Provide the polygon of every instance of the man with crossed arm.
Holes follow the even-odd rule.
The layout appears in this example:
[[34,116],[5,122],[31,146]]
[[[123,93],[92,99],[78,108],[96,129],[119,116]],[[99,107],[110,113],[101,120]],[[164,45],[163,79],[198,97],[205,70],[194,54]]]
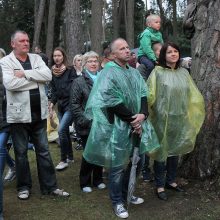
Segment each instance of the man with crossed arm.
[[32,183],[29,164],[27,156],[28,144],[29,138],[34,143],[37,163],[39,183],[42,194],[50,194],[67,197],[70,194],[57,188],[57,183],[54,166],[49,152],[46,128],[47,124],[48,105],[47,97],[45,91],[45,83],[51,80],[52,77],[51,72],[39,55],[29,53],[30,46],[28,34],[26,32],[18,30],[11,37],[11,44],[13,51],[7,56],[0,60],[0,65],[2,66],[3,76],[3,82],[6,89],[7,105],[7,122],[10,123],[11,129],[11,133],[14,146],[16,165],[17,186],[18,194],[18,198],[22,200],[28,199],[30,195],[30,191],[32,187]]

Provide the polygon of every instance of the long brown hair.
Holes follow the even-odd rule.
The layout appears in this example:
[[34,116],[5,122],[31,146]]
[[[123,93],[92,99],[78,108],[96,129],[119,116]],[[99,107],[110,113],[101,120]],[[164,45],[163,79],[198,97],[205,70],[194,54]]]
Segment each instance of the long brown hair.
[[54,51],[60,51],[62,53],[63,57],[63,63],[67,68],[69,65],[67,57],[65,50],[61,47],[56,47],[53,51],[52,56],[52,60],[51,58],[52,62],[51,65],[52,63],[52,67],[55,63],[53,57]]

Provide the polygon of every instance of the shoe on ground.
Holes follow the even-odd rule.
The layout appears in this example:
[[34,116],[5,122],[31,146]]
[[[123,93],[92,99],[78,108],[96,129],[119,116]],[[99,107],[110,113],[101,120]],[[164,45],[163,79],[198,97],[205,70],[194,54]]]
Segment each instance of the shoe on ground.
[[63,190],[57,188],[57,189],[51,192],[52,195],[57,196],[64,197],[68,197],[71,195]]
[[167,183],[166,183],[165,187],[168,189],[175,190],[173,191],[180,192],[185,192],[185,190],[179,186],[177,184],[175,187]]
[[18,195],[17,195],[20,200],[27,200],[28,199],[30,195],[29,190],[22,190],[18,192]]
[[130,203],[133,204],[137,205],[140,204],[144,203],[144,199],[139,197],[132,196],[131,199]]
[[143,181],[145,182],[149,182],[153,180],[151,173],[145,170],[143,170],[142,173]]
[[9,168],[9,169],[4,179],[4,181],[11,181],[15,179],[16,177],[16,172],[14,166],[13,168]]
[[68,159],[67,157],[67,161],[66,159],[67,163],[74,163],[74,160],[72,159]]
[[106,184],[102,183],[101,183],[96,187],[101,190],[106,188]]
[[125,208],[123,204],[116,204],[113,208],[114,211],[116,216],[120,217],[118,218],[124,218],[122,219],[128,218],[129,215],[127,210]]
[[83,187],[82,190],[83,192],[88,193],[92,192],[92,188],[90,187]]
[[156,191],[156,193],[159,199],[165,201],[169,200],[168,199],[167,194],[166,195],[165,191],[161,191],[161,192]]
[[59,171],[60,171],[68,167],[68,163],[66,162],[61,161],[56,167],[55,169]]

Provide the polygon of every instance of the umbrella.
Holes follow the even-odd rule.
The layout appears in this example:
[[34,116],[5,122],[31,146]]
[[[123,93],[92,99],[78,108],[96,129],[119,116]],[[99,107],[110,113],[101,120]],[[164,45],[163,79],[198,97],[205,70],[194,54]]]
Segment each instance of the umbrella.
[[136,173],[138,161],[140,160],[139,153],[139,148],[141,139],[138,134],[132,134],[132,145],[133,149],[132,164],[131,168],[129,181],[128,186],[127,202],[128,204],[129,205],[135,189],[136,179]]

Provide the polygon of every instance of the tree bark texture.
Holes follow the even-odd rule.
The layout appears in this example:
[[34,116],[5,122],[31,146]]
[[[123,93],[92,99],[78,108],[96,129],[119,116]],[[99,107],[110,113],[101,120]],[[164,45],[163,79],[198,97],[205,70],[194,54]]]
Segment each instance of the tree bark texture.
[[219,188],[220,160],[220,0],[193,0],[197,5],[197,10],[193,22],[194,20],[195,33],[192,39],[192,76],[198,86],[204,97],[206,105],[206,117],[201,131],[197,138],[195,150],[191,153],[183,158],[181,169],[182,174],[187,177],[195,177],[207,179],[211,178],[214,180],[218,180],[216,182]]
[[36,16],[37,20],[35,22],[36,26],[35,24],[34,36],[33,41],[33,45],[32,47],[34,51],[35,46],[38,45],[39,45],[39,41],[41,29],[44,13],[45,6],[46,0],[40,0],[39,7],[38,6],[37,18]]
[[82,27],[80,11],[80,0],[65,0],[65,30],[66,30],[64,35],[65,37],[65,41],[67,56],[70,63],[71,65],[72,63],[73,57],[77,54],[81,53],[82,51]]
[[173,20],[172,24],[173,28],[173,37],[176,38],[178,37],[177,26],[177,5],[176,0],[172,0],[172,5],[173,15],[173,19],[171,20]]
[[126,31],[126,38],[127,42],[130,47],[130,48],[134,48],[134,4],[135,4],[134,0],[128,0],[130,1],[126,1],[125,12],[126,12],[125,15],[126,23],[125,21],[126,27],[125,25]]
[[96,52],[100,55],[102,54],[102,33],[103,33],[102,28],[102,22],[103,4],[103,0],[92,0],[92,7],[91,12],[92,10],[91,25],[91,49]]
[[54,34],[54,26],[56,10],[56,0],[50,0],[49,6],[48,23],[47,33],[46,46],[46,53],[49,58],[51,58],[52,50],[53,50]]
[[112,9],[113,25],[113,37],[115,40],[118,36],[119,38],[119,4],[120,0],[112,0]]

